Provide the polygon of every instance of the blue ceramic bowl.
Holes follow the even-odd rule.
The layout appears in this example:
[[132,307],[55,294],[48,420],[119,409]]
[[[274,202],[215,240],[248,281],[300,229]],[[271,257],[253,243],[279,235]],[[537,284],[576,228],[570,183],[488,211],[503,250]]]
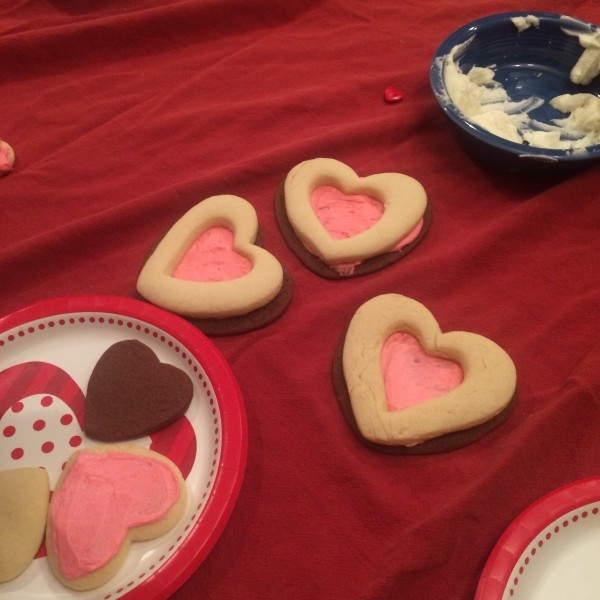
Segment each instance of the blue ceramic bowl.
[[[454,47],[471,40],[457,60],[462,72],[467,73],[472,66],[493,67],[495,73],[494,80],[503,86],[511,100],[517,101],[534,96],[544,100],[544,104],[528,113],[531,118],[547,124],[566,115],[550,106],[549,101],[562,94],[590,93],[600,97],[600,75],[586,85],[572,83],[570,79],[571,70],[584,51],[577,36],[565,33],[565,29],[578,33],[596,32],[597,26],[554,13],[521,11],[491,15],[468,23],[451,34],[437,49],[430,69],[430,81],[435,97],[466,150],[476,158],[505,170],[528,173],[550,173],[567,172],[597,164],[600,160],[600,144],[589,146],[584,151],[576,152],[568,150],[545,149],[509,141],[467,121],[449,98],[444,81],[443,65],[444,59]],[[532,14],[539,22],[519,32],[512,18],[525,17]]]

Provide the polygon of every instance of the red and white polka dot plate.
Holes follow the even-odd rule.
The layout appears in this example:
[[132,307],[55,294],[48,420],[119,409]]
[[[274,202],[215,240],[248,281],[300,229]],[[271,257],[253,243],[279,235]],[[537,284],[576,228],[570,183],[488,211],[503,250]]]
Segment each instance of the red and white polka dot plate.
[[600,570],[597,565],[600,554],[600,477],[594,477],[568,484],[548,494],[533,504],[511,523],[494,548],[486,564],[478,585],[475,600],[598,600],[600,596]]
[[161,361],[173,364],[186,372],[194,382],[194,395],[187,413],[174,424],[152,436],[131,441],[162,453],[178,464],[187,482],[189,498],[184,517],[171,532],[156,540],[133,544],[125,564],[116,576],[103,587],[87,592],[75,592],[64,587],[53,576],[47,564],[44,547],[26,571],[11,582],[0,584],[0,597],[6,600],[29,600],[64,598],[104,600],[148,600],[168,597],[182,584],[207,556],[223,530],[239,494],[246,462],[247,448],[246,418],[241,392],[229,365],[209,339],[185,320],[154,306],[133,299],[109,296],[86,296],[51,299],[28,307],[0,319],[0,469],[27,467],[46,467],[53,489],[65,461],[75,449],[96,445],[82,430],[84,396],[90,374],[98,359],[109,346],[121,340],[136,339],[151,347]]

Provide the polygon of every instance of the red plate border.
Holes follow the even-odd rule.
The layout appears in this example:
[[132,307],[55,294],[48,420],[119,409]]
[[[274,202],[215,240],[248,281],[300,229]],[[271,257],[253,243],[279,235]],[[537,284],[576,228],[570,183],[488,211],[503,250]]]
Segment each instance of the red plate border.
[[161,329],[184,344],[202,365],[214,389],[221,416],[223,437],[217,475],[212,489],[203,511],[173,556],[150,577],[121,597],[130,600],[164,600],[175,592],[191,575],[209,554],[222,533],[235,505],[241,489],[247,458],[247,423],[242,394],[232,369],[215,345],[200,331],[184,319],[160,308],[132,298],[110,295],[86,295],[51,298],[26,306],[0,318],[0,334],[30,321],[73,312],[104,312],[145,321]]
[[591,477],[567,484],[554,490],[543,496],[528,507],[509,525],[494,547],[485,565],[476,590],[475,600],[501,600],[509,582],[509,578],[516,564],[529,545],[541,531],[565,514],[587,504],[600,500],[600,477]]

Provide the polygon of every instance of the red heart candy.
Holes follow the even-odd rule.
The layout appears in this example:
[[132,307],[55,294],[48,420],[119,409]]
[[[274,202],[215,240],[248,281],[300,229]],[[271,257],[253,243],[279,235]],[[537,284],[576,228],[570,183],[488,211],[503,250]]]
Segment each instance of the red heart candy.
[[389,103],[395,103],[399,102],[403,100],[404,96],[400,90],[394,86],[389,86],[385,89],[384,96],[385,100]]

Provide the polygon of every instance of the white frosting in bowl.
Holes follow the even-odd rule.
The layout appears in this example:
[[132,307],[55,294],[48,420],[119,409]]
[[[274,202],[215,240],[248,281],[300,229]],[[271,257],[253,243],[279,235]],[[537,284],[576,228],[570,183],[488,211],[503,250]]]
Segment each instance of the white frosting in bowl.
[[[445,87],[450,100],[468,121],[502,138],[515,143],[541,148],[580,152],[589,147],[600,143],[600,98],[590,93],[563,94],[550,100],[549,105],[564,114],[565,118],[554,118],[548,124],[531,117],[530,113],[544,104],[546,100],[536,97],[529,97],[517,102],[513,101],[505,89],[495,78],[495,69],[493,65],[484,67],[475,66],[466,72],[461,68],[460,57],[473,41],[473,37],[461,44],[457,44],[443,59],[442,75]],[[563,29],[567,35],[576,35],[585,50],[571,71],[572,83],[587,84],[600,72],[600,32],[581,33]],[[536,24],[532,19],[514,23],[519,31]]]

